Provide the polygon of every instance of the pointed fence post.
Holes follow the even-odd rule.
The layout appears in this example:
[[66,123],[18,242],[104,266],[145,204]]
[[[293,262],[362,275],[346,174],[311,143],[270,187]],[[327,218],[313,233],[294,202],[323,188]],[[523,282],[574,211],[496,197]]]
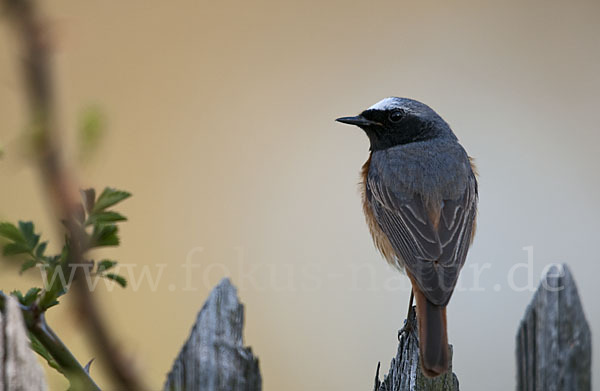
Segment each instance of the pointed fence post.
[[457,376],[452,371],[452,346],[449,346],[450,352],[450,367],[447,373],[435,378],[426,378],[421,371],[419,361],[418,328],[415,311],[411,311],[411,315],[407,322],[412,325],[411,331],[403,333],[400,338],[398,349],[396,357],[392,359],[389,371],[382,381],[379,380],[379,376],[380,364],[378,364],[376,373],[374,391],[459,391],[459,384]]
[[591,391],[591,335],[572,274],[566,265],[554,265],[547,272],[527,309],[517,334],[517,391]]
[[239,302],[236,289],[228,279],[224,279],[213,290],[201,310],[188,338],[175,361],[164,386],[164,391],[260,391],[262,387],[262,381],[260,373],[258,360],[252,353],[251,349],[243,346],[243,334],[244,316],[243,305]]
[[0,390],[7,391],[46,391],[48,388],[43,371],[34,352],[30,349],[30,343],[24,323],[20,306],[16,299],[11,296],[6,296],[4,304],[4,311],[0,311]]

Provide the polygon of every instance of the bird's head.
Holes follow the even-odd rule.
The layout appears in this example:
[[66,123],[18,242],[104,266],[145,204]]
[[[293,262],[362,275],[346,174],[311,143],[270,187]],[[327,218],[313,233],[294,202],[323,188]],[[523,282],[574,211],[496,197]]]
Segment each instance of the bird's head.
[[456,139],[448,124],[430,107],[420,102],[406,98],[390,97],[382,100],[356,116],[350,117],[342,117],[335,120],[339,122],[358,126],[365,131],[370,140],[372,151],[381,150],[396,146],[430,139],[447,137]]

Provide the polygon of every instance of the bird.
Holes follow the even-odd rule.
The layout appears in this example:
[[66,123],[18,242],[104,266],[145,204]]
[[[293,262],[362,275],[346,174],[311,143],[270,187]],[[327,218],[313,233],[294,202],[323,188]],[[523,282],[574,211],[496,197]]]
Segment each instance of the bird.
[[475,234],[478,198],[477,171],[473,160],[461,145],[448,123],[430,107],[423,103],[409,98],[387,97],[355,116],[336,118],[337,122],[358,126],[365,132],[370,142],[369,157],[362,167],[360,188],[364,215],[375,246],[389,264],[409,277],[412,287],[409,315],[412,308],[413,295],[416,302],[420,360],[422,372],[429,377],[439,376],[448,370],[449,362],[446,310]]

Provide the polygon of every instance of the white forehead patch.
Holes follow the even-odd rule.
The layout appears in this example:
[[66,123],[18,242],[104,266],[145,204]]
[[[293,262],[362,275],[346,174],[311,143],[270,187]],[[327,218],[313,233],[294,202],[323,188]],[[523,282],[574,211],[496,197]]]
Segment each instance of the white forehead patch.
[[400,105],[397,98],[393,97],[388,97],[378,102],[367,109],[368,110],[375,110],[384,111],[389,110],[400,107]]

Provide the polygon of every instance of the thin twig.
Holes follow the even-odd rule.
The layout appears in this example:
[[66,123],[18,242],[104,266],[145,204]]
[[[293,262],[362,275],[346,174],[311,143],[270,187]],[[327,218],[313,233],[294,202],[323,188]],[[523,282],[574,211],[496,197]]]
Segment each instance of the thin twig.
[[[81,263],[86,250],[83,246],[83,233],[76,223],[76,218],[79,206],[77,195],[78,188],[69,169],[63,164],[60,148],[60,135],[57,131],[52,72],[50,57],[50,47],[38,9],[36,0],[1,0],[9,12],[17,35],[21,42],[23,51],[24,81],[28,94],[36,151],[39,157],[39,166],[43,182],[51,199],[52,205],[58,216],[63,219],[72,243],[69,263]],[[77,307],[88,326],[84,328],[99,354],[102,362],[119,388],[133,391],[145,389],[133,366],[121,353],[117,345],[111,337],[86,284],[82,268],[77,268],[76,278],[73,284]]]
[[100,389],[91,378],[87,370],[82,366],[48,325],[45,321],[43,313],[40,319],[29,328],[30,331],[37,339],[52,355],[55,361],[59,364],[61,368],[71,380],[71,389],[80,389],[94,391],[100,391]]

